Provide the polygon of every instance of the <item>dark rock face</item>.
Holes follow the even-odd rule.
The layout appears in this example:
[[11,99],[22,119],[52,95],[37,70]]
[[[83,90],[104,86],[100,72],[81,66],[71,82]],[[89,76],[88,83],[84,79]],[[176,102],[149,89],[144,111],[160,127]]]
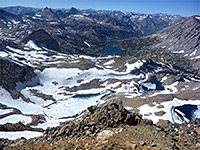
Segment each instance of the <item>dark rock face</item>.
[[5,28],[8,24],[6,23],[13,24],[15,23],[13,22],[22,22],[22,20],[20,16],[14,15],[10,13],[7,12],[7,11],[0,9],[0,27],[3,28],[1,27]]
[[0,17],[1,19],[5,19],[7,17],[16,17],[16,16],[5,11],[1,9],[0,10]]
[[22,40],[22,43],[26,43],[30,40],[34,41],[36,45],[41,46],[43,46],[49,49],[55,50],[59,50],[59,45],[56,40],[49,35],[44,29],[39,29],[39,30],[32,32],[29,36]]
[[164,67],[162,65],[156,62],[151,59],[147,59],[145,63],[138,69],[135,69],[131,71],[131,74],[135,74],[139,75],[141,73],[153,72],[154,71],[160,67]]
[[66,11],[65,13],[67,16],[72,15],[79,14],[80,13],[76,8],[72,7],[72,8]]
[[148,124],[152,124],[152,122],[148,120],[143,120],[138,114],[132,113],[126,110],[123,106],[121,101],[115,100],[111,100],[106,103],[106,104],[98,106],[93,106],[89,107],[83,117],[79,118],[76,119],[76,120],[64,123],[63,123],[58,127],[53,128],[49,128],[44,132],[44,136],[52,138],[61,137],[72,136],[80,136],[85,135],[89,133],[95,135],[105,129],[108,128],[116,127],[122,124],[135,125],[142,123]]
[[66,13],[65,15],[64,12],[60,10],[59,10],[55,12],[55,14],[58,18],[62,18],[66,17]]
[[9,123],[7,123],[3,125],[0,125],[0,131],[23,131],[27,130],[30,131],[34,131],[43,132],[43,129],[39,128],[31,128],[30,126],[26,126],[20,122],[15,124]]
[[54,20],[56,16],[55,16],[54,12],[49,8],[47,7],[37,13],[40,15],[41,15],[41,16],[43,19]]
[[18,63],[11,60],[0,57],[0,85],[7,89],[11,94],[14,98],[17,98],[21,95],[15,89],[16,84],[17,82],[21,82],[30,81],[35,75],[33,71],[33,68],[30,67],[25,65],[22,65]]

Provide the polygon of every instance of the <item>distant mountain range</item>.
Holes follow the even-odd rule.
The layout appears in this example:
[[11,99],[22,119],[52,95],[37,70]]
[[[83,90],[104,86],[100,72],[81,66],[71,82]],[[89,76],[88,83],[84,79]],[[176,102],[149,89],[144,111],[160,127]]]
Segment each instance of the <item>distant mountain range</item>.
[[[53,10],[49,8],[41,9],[30,8],[24,7],[9,7],[3,9],[13,13],[14,14],[7,13],[2,10],[1,14],[6,14],[1,17],[0,26],[5,27],[3,28],[5,35],[2,35],[2,39],[6,38],[12,41],[21,41],[24,37],[28,36],[31,32],[39,29],[43,29],[47,31],[55,39],[56,39],[60,47],[59,48],[62,52],[77,53],[95,53],[104,48],[107,44],[110,39],[114,40],[119,39],[133,37],[131,36],[138,37],[151,34],[169,25],[177,22],[184,19],[183,17],[179,16],[175,16],[159,14],[150,15],[144,14],[129,13],[125,13],[118,11],[106,11],[84,10],[77,10],[76,8],[72,8],[67,10]],[[85,42],[89,43],[89,47]]]
[[23,15],[27,13],[34,12],[39,11],[37,10],[41,10],[41,8],[36,8],[28,7],[18,6],[14,6],[12,7],[1,7],[1,9],[6,11],[15,15]]

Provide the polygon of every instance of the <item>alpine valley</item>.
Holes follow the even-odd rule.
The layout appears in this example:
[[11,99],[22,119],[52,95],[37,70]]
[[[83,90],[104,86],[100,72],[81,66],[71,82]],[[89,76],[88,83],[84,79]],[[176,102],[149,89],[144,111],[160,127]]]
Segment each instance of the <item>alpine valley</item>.
[[200,143],[200,88],[200,16],[183,17],[177,15],[155,14],[146,14],[116,11],[96,10],[89,9],[85,10],[79,10],[75,8],[67,9],[54,9],[46,8],[42,9],[17,6],[0,8],[0,139],[0,149],[60,149],[64,148],[77,149],[200,149]]

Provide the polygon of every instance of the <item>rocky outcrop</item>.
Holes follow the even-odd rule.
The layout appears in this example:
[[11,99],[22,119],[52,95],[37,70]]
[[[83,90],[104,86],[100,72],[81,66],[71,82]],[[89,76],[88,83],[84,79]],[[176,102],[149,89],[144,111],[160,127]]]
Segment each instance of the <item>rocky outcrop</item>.
[[20,122],[15,124],[9,123],[7,123],[3,125],[0,125],[0,131],[24,131],[26,130],[30,131],[34,131],[43,132],[44,130],[40,128],[33,128],[29,126],[27,126],[23,124]]
[[47,33],[44,29],[40,29],[35,31],[34,31],[24,39],[23,38],[22,43],[26,44],[28,41],[32,40],[36,45],[40,47],[40,46],[45,47],[49,49],[55,50],[59,50],[59,48],[60,50],[59,45],[55,39],[51,37],[49,33]]
[[56,16],[55,16],[54,12],[49,8],[47,7],[42,10],[37,12],[38,16],[39,15],[44,19],[50,20],[54,20]]
[[34,71],[33,73],[33,68],[30,67],[26,65],[23,65],[19,63],[6,58],[0,57],[0,85],[9,91],[13,98],[19,98],[19,96],[21,96],[19,92],[15,90],[16,84],[17,82],[21,82],[30,81],[35,75]]
[[108,128],[113,128],[117,127],[122,124],[135,125],[142,124],[140,123],[152,124],[152,121],[148,120],[143,120],[138,114],[132,113],[126,110],[123,106],[121,101],[119,100],[112,100],[103,105],[97,106],[90,106],[82,117],[70,122],[62,123],[59,127],[49,128],[44,132],[44,136],[48,138],[68,137],[68,136],[72,137],[76,136],[78,137],[86,135],[95,135],[104,130]]
[[76,8],[72,7],[71,9],[65,11],[65,13],[67,16],[71,15],[80,14],[80,13]]

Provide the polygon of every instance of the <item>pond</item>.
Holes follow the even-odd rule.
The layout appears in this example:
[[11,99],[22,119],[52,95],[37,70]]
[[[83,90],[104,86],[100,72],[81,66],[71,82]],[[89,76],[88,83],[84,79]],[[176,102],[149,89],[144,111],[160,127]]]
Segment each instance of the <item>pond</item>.
[[164,86],[163,88],[161,81],[160,83],[156,78],[156,76],[151,76],[149,80],[144,82],[139,85],[139,92],[143,93],[146,92],[153,90],[164,90]]
[[98,93],[84,94],[77,94],[67,99],[60,100],[51,104],[47,106],[43,109],[44,114],[50,119],[59,119],[74,118],[78,116],[82,113],[87,109],[87,107],[94,105],[98,105],[103,97],[112,93],[113,92],[109,90],[105,90]]
[[200,107],[199,105],[185,104],[186,105],[172,107],[171,111],[172,119],[175,122],[180,123],[178,122],[184,123],[186,122],[195,120],[195,119],[200,117]]
[[112,41],[110,43],[109,41],[109,46],[103,50],[98,53],[100,53],[108,55],[114,55],[116,53],[123,53],[127,51],[123,50],[120,50],[122,49],[112,46],[117,43]]
[[173,64],[174,69],[181,71],[187,74],[191,74],[193,72],[188,71],[185,69],[181,67],[174,65]]

